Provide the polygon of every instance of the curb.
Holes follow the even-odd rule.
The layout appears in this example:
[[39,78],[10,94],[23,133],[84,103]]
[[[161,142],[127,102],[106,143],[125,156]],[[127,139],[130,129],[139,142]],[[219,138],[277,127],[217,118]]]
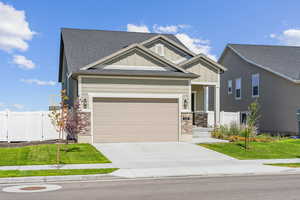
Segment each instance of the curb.
[[282,172],[259,173],[226,173],[204,174],[178,175],[156,176],[147,176],[133,177],[135,176],[129,177],[119,176],[112,174],[84,175],[78,175],[56,176],[45,176],[27,177],[5,178],[0,178],[0,185],[11,184],[15,185],[21,183],[48,183],[52,182],[85,181],[97,181],[101,180],[105,181],[114,180],[118,181],[123,180],[156,179],[171,178],[202,178],[225,177],[241,177],[258,176],[262,176],[285,175],[300,175],[300,172],[290,171],[280,171]]
[[109,178],[112,179],[116,177],[109,174],[98,174],[96,175],[76,175],[56,176],[43,176],[25,177],[5,178],[0,178],[0,184],[9,184],[28,183],[35,183],[39,182],[44,183],[50,182],[67,181],[89,181],[100,180],[105,178]]

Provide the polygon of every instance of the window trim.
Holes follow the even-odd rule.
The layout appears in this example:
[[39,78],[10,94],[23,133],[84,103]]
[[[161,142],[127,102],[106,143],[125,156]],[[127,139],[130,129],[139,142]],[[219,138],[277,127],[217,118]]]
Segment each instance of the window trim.
[[[252,74],[251,79],[251,84],[252,88],[251,86],[251,92],[252,98],[256,98],[259,97],[260,93],[260,77],[259,73],[255,73],[257,74]],[[258,85],[257,83],[258,90],[258,94],[256,95],[253,94],[253,90],[254,86],[253,81],[253,77],[254,77],[257,76],[258,78]]]
[[[232,94],[233,93],[233,89],[232,80],[227,80],[227,92],[228,94]],[[231,88],[231,91],[229,91],[229,88]],[[229,85],[230,82],[230,87]]]
[[[236,78],[235,81],[235,99],[237,100],[241,100],[242,98],[242,78]],[[236,96],[237,92],[236,93],[237,89],[241,90],[240,91],[240,97],[238,97]],[[241,87],[237,88],[237,81],[240,80],[240,86]]]

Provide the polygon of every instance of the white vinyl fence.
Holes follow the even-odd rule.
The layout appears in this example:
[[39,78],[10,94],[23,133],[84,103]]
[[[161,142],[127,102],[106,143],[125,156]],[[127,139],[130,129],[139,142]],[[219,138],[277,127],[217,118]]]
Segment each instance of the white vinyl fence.
[[0,113],[0,141],[9,141],[7,142],[15,141],[38,141],[47,140],[58,139],[58,134],[55,129],[49,117],[49,111],[29,112],[15,112],[5,111]]
[[[220,114],[220,124],[223,125],[229,125],[233,123],[240,124],[240,112],[227,112],[221,111]],[[208,126],[213,127],[214,125],[214,111],[208,111]]]

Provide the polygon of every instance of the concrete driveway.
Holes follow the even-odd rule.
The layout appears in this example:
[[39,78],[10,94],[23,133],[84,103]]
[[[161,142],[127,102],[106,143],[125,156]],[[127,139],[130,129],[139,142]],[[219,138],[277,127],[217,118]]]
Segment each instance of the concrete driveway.
[[218,153],[194,144],[187,143],[169,142],[161,142],[159,143],[116,143],[94,144],[95,147],[111,160],[114,166],[118,168],[128,169],[131,168],[167,168],[184,167],[188,166],[193,167],[193,166],[216,165],[227,163],[232,163],[238,161],[223,154]]

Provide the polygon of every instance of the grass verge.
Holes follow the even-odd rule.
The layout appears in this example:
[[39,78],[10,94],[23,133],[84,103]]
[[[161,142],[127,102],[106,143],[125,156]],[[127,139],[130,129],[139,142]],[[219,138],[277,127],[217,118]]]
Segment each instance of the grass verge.
[[235,158],[243,160],[252,159],[275,159],[296,158],[300,158],[300,140],[294,139],[289,139],[285,140],[281,140],[272,142],[250,142],[250,148],[246,151],[244,147],[244,143],[242,142],[223,143],[207,144],[199,144],[199,145],[207,148],[227,155]]
[[296,168],[300,168],[300,163],[270,163],[272,164],[266,163],[265,165],[277,166],[284,167]]
[[[0,166],[28,165],[45,165],[56,164],[56,144],[48,144],[44,145],[35,145],[22,147],[10,148],[0,148]],[[100,152],[90,144],[62,144],[61,147],[61,164],[84,164],[107,163],[111,162]]]
[[23,177],[42,176],[53,176],[72,175],[82,175],[101,174],[108,174],[118,169],[116,168],[108,168],[106,169],[70,169],[66,170],[62,169],[52,170],[0,170],[0,178],[17,177]]

